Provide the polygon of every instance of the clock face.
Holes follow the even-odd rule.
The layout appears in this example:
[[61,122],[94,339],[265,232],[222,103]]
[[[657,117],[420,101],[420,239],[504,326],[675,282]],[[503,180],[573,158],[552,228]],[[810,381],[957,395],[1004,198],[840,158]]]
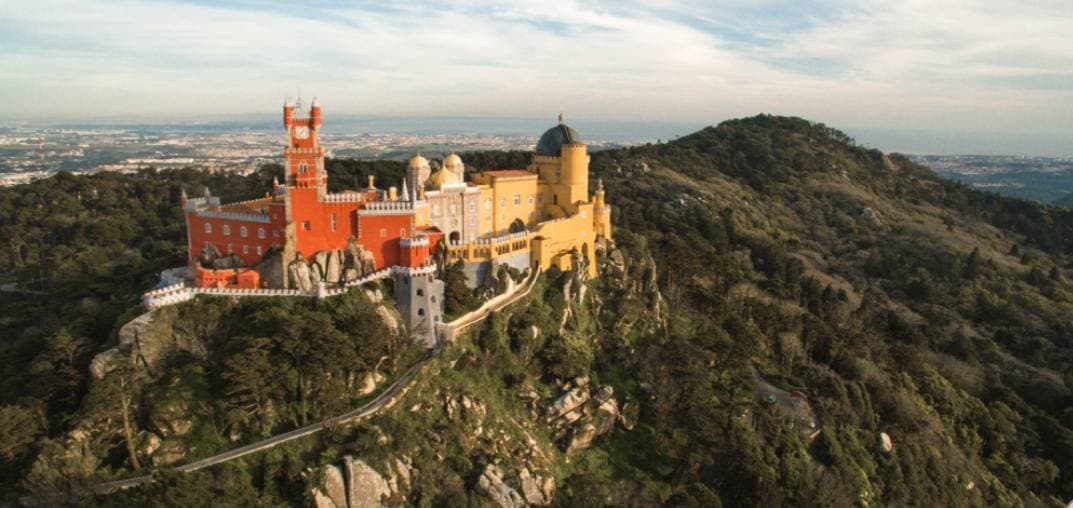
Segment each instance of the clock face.
[[309,128],[304,126],[298,126],[300,127],[295,127],[294,132],[294,136],[299,139],[304,139],[308,138],[309,134]]

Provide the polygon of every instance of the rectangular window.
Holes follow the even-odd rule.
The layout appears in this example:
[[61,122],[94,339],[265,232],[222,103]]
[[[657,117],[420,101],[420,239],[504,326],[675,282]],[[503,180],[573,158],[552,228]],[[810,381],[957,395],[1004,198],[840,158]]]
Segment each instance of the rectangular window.
[[332,213],[331,215],[330,213],[330,227],[331,231],[335,232],[337,229],[337,223],[336,214]]
[[233,249],[233,245],[230,243],[228,243],[227,246],[227,252],[228,254],[232,254],[234,252]]
[[256,252],[258,256],[264,255],[263,254],[263,250],[261,246],[257,246],[256,248]]
[[543,205],[545,200],[544,199],[544,194],[538,194],[537,198],[538,200],[538,204]]
[[303,221],[303,229],[306,231],[310,231],[311,229],[311,225],[310,221]]
[[380,236],[381,238],[385,238],[387,234],[387,232],[386,228],[381,228],[380,231]]
[[521,203],[521,195],[516,193],[513,197],[513,202],[514,206],[519,206]]
[[243,254],[246,255],[250,252],[249,251],[248,245],[243,245],[242,248]]

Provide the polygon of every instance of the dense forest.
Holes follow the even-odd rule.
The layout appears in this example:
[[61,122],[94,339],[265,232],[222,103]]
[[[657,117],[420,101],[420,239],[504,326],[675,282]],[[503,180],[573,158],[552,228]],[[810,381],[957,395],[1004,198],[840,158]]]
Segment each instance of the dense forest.
[[[534,497],[563,506],[868,505],[1059,506],[1073,498],[1073,211],[973,190],[898,156],[856,146],[843,133],[805,120],[767,115],[721,123],[675,141],[593,153],[591,185],[602,178],[613,213],[616,243],[600,253],[600,276],[592,281],[555,270],[542,276],[534,292],[446,350],[402,404],[370,421],[196,473],[176,474],[169,467],[350,409],[371,394],[363,375],[389,379],[421,355],[391,328],[380,307],[390,303],[388,288],[361,288],[334,302],[234,301],[205,298],[167,309],[140,333],[167,337],[168,350],[100,367],[95,359],[121,342],[124,325],[143,314],[138,295],[156,283],[158,271],[184,263],[186,246],[178,195],[210,189],[227,201],[262,194],[281,169],[271,165],[248,177],[181,171],[59,176],[0,191],[1,291],[0,489],[9,503],[59,494],[89,505],[311,504],[321,468],[355,456],[395,479],[384,464],[408,463],[388,503],[428,506],[486,505],[497,499],[486,486],[492,477],[530,500],[529,477],[547,478],[555,487]],[[333,190],[363,186],[370,174],[384,187],[402,179],[403,162],[332,160],[327,163]],[[529,153],[464,153],[469,170],[527,166]],[[153,484],[109,495],[92,495],[93,483],[149,471],[159,476]],[[563,394],[593,394],[574,424],[555,411]],[[451,306],[472,306],[474,298],[449,271]]]

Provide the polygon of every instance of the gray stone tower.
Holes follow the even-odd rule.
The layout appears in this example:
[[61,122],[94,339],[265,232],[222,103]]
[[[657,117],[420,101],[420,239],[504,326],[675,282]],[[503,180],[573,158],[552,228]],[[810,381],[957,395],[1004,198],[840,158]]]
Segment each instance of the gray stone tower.
[[[397,266],[393,268],[394,291],[396,303],[405,325],[411,336],[429,348],[435,347],[438,341],[437,328],[443,319],[444,282],[436,278],[436,264],[429,263],[418,267]],[[409,242],[404,238],[400,243],[404,250],[409,247]],[[424,249],[428,249],[427,240]]]

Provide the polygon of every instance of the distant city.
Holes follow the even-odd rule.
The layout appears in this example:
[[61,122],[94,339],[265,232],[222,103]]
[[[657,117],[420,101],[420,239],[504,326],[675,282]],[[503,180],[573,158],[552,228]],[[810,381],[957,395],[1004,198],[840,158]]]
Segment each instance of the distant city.
[[[264,163],[279,163],[285,138],[274,116],[253,116],[237,121],[156,124],[127,122],[37,125],[25,123],[0,124],[0,187],[33,181],[59,171],[84,172],[132,172],[149,167],[160,169],[191,167],[248,174]],[[547,126],[548,119],[461,118],[373,118],[340,117],[322,135],[330,157],[405,160],[418,151],[435,157],[452,151],[503,150],[531,150],[537,140],[532,134]],[[928,166],[942,176],[964,182],[978,189],[1049,203],[1073,201],[1073,158],[996,155],[911,155],[914,161]],[[677,123],[603,122],[570,121],[586,132],[591,151],[669,140],[699,130],[704,125]]]
[[[264,163],[280,162],[285,136],[274,116],[270,118],[257,117],[243,122],[147,124],[129,123],[65,124],[36,125],[23,123],[0,124],[0,186],[16,185],[47,176],[58,171],[89,172],[107,171],[132,172],[148,167],[162,169],[192,166],[212,171],[251,172]],[[361,119],[343,117],[325,129],[322,138],[330,157],[403,160],[418,152],[434,155],[479,150],[531,150],[537,140],[532,134],[545,128],[550,119],[448,118],[411,119],[368,118]],[[574,121],[587,131],[590,149],[598,150],[670,139],[700,129],[700,125],[670,124],[641,124]]]

